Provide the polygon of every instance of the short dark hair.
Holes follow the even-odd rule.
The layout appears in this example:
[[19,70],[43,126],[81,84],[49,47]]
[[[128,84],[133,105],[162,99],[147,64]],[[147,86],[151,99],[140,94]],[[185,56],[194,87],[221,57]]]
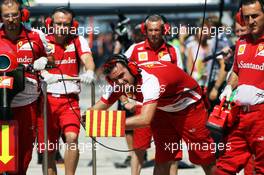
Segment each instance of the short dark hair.
[[264,0],[242,0],[241,6],[244,5],[248,5],[253,4],[257,2],[259,2],[261,6],[263,13],[264,11]]
[[18,5],[19,10],[21,8],[21,4],[16,0],[1,0],[0,5],[0,13],[2,13],[2,6],[12,4],[13,5],[14,4]]
[[65,14],[71,14],[72,18],[72,20],[75,16],[75,14],[73,10],[67,7],[61,6],[62,7],[58,7],[53,10],[51,14],[51,15],[53,19],[54,14],[58,12],[61,12]]
[[103,66],[103,71],[104,75],[106,75],[110,74],[116,65],[116,63],[120,63],[126,67],[128,68],[128,60],[126,56],[122,54],[113,54],[115,55],[111,55],[106,61]]

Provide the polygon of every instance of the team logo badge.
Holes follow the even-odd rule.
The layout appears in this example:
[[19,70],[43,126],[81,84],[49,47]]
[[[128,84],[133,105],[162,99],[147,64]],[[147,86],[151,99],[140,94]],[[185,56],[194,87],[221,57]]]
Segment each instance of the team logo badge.
[[162,51],[160,52],[159,52],[158,56],[159,60],[164,56],[164,52]]
[[17,43],[17,50],[19,51],[23,51],[21,50],[26,51],[31,51],[33,46],[34,46],[34,43],[32,42],[28,43],[30,42],[26,42],[20,41]]
[[154,66],[154,64],[145,64],[147,65],[143,65],[148,68],[153,68]]
[[148,53],[146,52],[139,52],[138,55],[139,61],[147,61],[148,59]]
[[21,47],[23,44],[23,42],[21,41],[18,42],[18,47]]
[[66,45],[66,47],[64,48],[66,48],[65,52],[74,52],[75,51],[75,47],[74,44],[68,44],[70,45]]
[[160,51],[158,55],[159,61],[171,61],[171,59],[170,55],[166,52],[161,51],[161,53]]
[[21,42],[20,40],[17,44],[17,50],[21,50],[20,49],[23,44],[22,40]]
[[246,44],[241,44],[243,45],[239,45],[238,51],[238,55],[240,55],[244,54],[246,48]]
[[259,44],[257,51],[257,54],[255,55],[260,56],[264,56],[264,45],[263,44]]
[[50,43],[48,43],[48,51],[52,53],[55,53],[55,45]]
[[143,66],[147,68],[157,68],[166,67],[166,65],[165,65],[160,62],[156,61],[151,61],[153,62],[147,62],[139,64],[139,66]]

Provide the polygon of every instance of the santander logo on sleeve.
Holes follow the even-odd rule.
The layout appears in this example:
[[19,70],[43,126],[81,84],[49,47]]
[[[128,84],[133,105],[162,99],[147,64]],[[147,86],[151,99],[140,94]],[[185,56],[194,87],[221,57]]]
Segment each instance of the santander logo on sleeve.
[[75,64],[76,63],[76,59],[68,57],[68,59],[57,60],[56,59],[55,64]]

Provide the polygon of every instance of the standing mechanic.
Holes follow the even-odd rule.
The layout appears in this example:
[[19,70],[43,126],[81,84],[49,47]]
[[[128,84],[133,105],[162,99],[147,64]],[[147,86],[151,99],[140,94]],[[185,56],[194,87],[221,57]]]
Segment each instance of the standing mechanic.
[[[55,31],[55,33],[51,33],[46,37],[50,48],[51,48],[51,54],[54,56],[56,68],[46,71],[42,71],[42,75],[48,84],[47,90],[48,94],[48,138],[50,143],[56,146],[61,132],[65,138],[66,148],[64,157],[65,167],[65,175],[74,175],[77,167],[79,157],[78,142],[78,138],[80,127],[80,116],[79,99],[78,95],[80,92],[80,83],[73,81],[59,81],[59,79],[78,76],[79,72],[79,63],[81,62],[85,68],[85,73],[80,74],[81,82],[86,83],[91,83],[94,79],[94,69],[95,67],[91,51],[86,40],[82,36],[78,36],[74,31],[77,32],[77,22],[74,18],[75,14],[71,9],[64,7],[59,7],[54,9],[51,18],[46,19],[46,26],[48,27],[48,31]],[[49,156],[48,171],[49,175],[56,174],[55,151],[56,150],[50,149]],[[40,151],[43,151],[41,144],[44,138],[43,133],[43,120],[40,120],[39,124],[40,130],[39,134],[40,146]]]
[[230,143],[231,149],[226,151],[219,159],[217,163],[217,167],[214,174],[219,175],[228,175],[235,174],[238,172],[244,167],[251,155],[255,155],[255,168],[256,174],[264,174],[264,156],[263,152],[264,148],[264,127],[263,129],[264,121],[263,115],[264,109],[264,83],[263,79],[264,75],[264,44],[263,40],[264,36],[264,4],[262,0],[242,0],[242,14],[246,25],[248,26],[250,34],[240,38],[236,44],[235,59],[231,76],[228,83],[220,97],[222,99],[225,95],[227,100],[229,100],[233,89],[237,88],[237,93],[235,96],[233,101],[240,107],[236,115],[238,122],[234,124],[234,125],[227,138],[227,142]]
[[[163,37],[168,34],[169,34],[170,30],[170,26],[167,21],[162,15],[154,14],[147,17],[141,25],[141,33],[145,35],[146,37],[145,41],[138,43],[134,44],[127,50],[125,54],[127,58],[131,61],[133,61],[140,65],[145,63],[149,64],[149,63],[162,60],[163,61],[167,61],[177,65],[182,69],[182,62],[180,52],[174,47],[170,45],[165,41]],[[150,148],[152,134],[151,130],[148,126],[147,128],[138,128],[134,130],[133,141],[133,148],[136,150],[132,153],[131,170],[133,175],[139,175],[143,164],[144,158],[145,152],[146,154],[146,149]],[[171,174],[173,175],[177,174],[177,167],[174,162],[171,166]],[[140,113],[142,105],[138,102],[136,106],[136,111]],[[132,104],[128,103],[128,99],[123,103],[127,103],[125,107],[131,108]],[[181,152],[179,158],[181,158]]]
[[[35,70],[40,70],[44,69],[48,61],[47,56],[47,44],[45,37],[43,33],[39,31],[31,29],[25,27],[22,23],[27,21],[29,17],[29,13],[26,9],[22,8],[20,4],[15,0],[3,0],[0,5],[1,11],[1,20],[3,23],[0,28],[0,39],[7,44],[16,52],[17,56],[17,62],[26,66],[32,63]],[[12,101],[11,106],[13,114],[13,118],[12,119],[17,121],[19,127],[18,138],[18,171],[17,175],[25,175],[29,164],[31,160],[32,156],[33,144],[35,142],[36,132],[36,121],[38,111],[38,107],[37,102],[40,94],[40,90],[38,84],[37,76],[29,73],[25,73],[25,89],[21,92],[16,95]]]

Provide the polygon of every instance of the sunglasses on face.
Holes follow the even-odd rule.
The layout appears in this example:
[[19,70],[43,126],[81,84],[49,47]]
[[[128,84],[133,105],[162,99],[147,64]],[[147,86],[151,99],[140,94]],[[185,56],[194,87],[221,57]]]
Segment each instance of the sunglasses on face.
[[17,12],[18,13],[14,13],[2,14],[2,18],[6,20],[8,20],[10,18],[14,19],[18,19],[20,16],[21,15]]

